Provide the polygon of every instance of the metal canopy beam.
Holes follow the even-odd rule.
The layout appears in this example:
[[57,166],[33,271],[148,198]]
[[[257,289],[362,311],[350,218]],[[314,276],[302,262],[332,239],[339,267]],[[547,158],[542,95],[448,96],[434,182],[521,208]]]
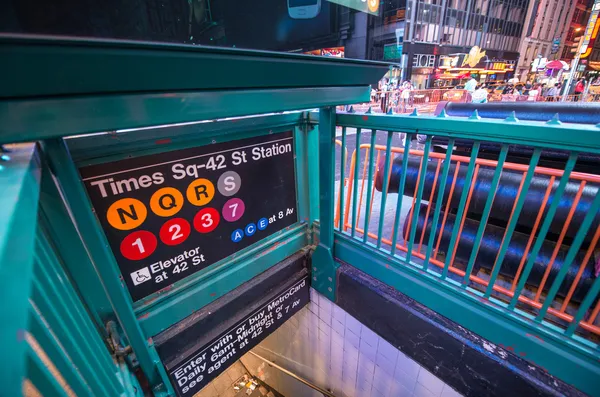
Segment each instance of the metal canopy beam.
[[[151,92],[164,92],[199,90],[232,90],[277,88],[367,86],[377,82],[388,70],[388,64],[379,62],[318,57],[307,55],[185,45],[125,41],[61,38],[55,37],[0,35],[0,85],[2,89],[0,98],[17,98],[28,97]],[[322,105],[318,97],[314,97],[312,106]]]
[[174,92],[168,93],[112,95],[77,97],[61,97],[42,99],[0,100],[0,143],[21,142],[61,137],[79,134],[91,133],[195,121],[310,108],[368,101],[370,94],[369,87],[354,86],[350,87],[273,89],[234,91]]

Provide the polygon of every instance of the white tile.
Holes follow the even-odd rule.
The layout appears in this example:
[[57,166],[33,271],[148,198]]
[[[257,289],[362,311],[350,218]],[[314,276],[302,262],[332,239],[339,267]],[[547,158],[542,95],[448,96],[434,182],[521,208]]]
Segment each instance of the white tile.
[[319,308],[318,304],[314,301],[311,301],[307,306],[310,312],[311,312],[318,315]]
[[393,378],[390,374],[382,370],[380,367],[376,366],[373,378],[373,387],[385,395],[389,394],[389,392]]
[[378,353],[376,357],[376,365],[386,372],[392,377],[393,377],[395,369],[395,365],[396,363],[389,360],[384,356],[382,354]]
[[453,389],[452,388],[452,387],[447,384],[445,384],[441,394],[441,397],[462,397],[462,395]]
[[342,391],[344,395],[349,396],[355,396],[355,382],[348,381],[344,381],[342,385]]
[[359,349],[361,353],[367,356],[370,360],[374,362],[376,359],[376,347],[374,347],[368,343],[368,342],[363,339],[361,339]]
[[358,362],[359,355],[359,351],[357,348],[350,344],[345,344],[344,347],[344,359],[347,360],[352,360]]
[[333,318],[331,322],[331,326],[332,328],[335,332],[343,337],[345,332],[345,327],[344,323],[337,320],[338,319]]
[[365,355],[361,353],[359,357],[358,363],[359,365],[359,370],[369,371],[372,375],[373,374],[375,367],[375,363]]
[[331,328],[325,323],[326,322],[320,321],[318,325],[319,331],[319,339],[324,339],[322,338],[330,339],[331,332]]
[[332,314],[333,318],[342,323],[345,323],[346,313],[343,309],[336,305],[333,305],[333,307]]
[[316,302],[318,305],[319,296],[318,292],[313,288],[310,288],[310,301]]
[[414,378],[416,378],[418,375],[420,367],[419,364],[401,352],[399,352],[396,367],[396,372],[400,370],[405,373]]
[[368,343],[373,347],[377,348],[378,346],[379,336],[374,332],[367,327],[363,326],[360,334],[361,340],[364,340]]
[[331,342],[336,345],[336,349],[343,350],[344,344],[344,338],[335,332],[332,332],[330,336],[331,338]]
[[346,331],[344,336],[346,341],[347,342],[356,348],[360,348],[360,340],[359,336],[358,336],[348,328],[346,328]]
[[372,387],[372,383],[365,382],[361,382],[357,379],[356,387],[357,393],[357,395],[363,397],[370,397],[371,395]]
[[342,377],[345,382],[348,381],[348,382],[352,381],[355,382],[358,374],[358,370],[357,363],[355,362],[344,362],[343,364],[342,373]]
[[362,325],[360,322],[350,315],[346,314],[346,328],[353,332],[355,335],[359,336],[361,335],[361,331]]
[[440,395],[444,386],[444,382],[431,373],[425,369],[421,367],[417,380],[417,382],[424,386],[436,396]]
[[377,389],[375,383],[372,388],[371,397],[389,397],[389,391],[387,392],[382,392]]
[[412,393],[417,382],[417,377],[410,374],[405,373],[401,368],[400,370],[397,366],[394,376],[394,379],[399,383],[401,384]]
[[407,389],[405,386],[397,382],[392,382],[389,396],[392,397],[412,397],[412,394],[413,396],[412,390]]
[[329,325],[331,325],[332,315],[331,317],[331,312],[326,310],[321,307],[319,307],[319,318],[323,321],[327,323]]
[[440,396],[433,393],[420,383],[417,383],[413,392],[414,397],[437,397]]
[[389,361],[396,362],[399,351],[399,350],[382,338],[379,340],[378,349],[378,353],[380,353],[388,359]]
[[320,308],[325,310],[329,313],[331,314],[333,309],[334,304],[327,298],[321,295],[319,297],[319,306]]

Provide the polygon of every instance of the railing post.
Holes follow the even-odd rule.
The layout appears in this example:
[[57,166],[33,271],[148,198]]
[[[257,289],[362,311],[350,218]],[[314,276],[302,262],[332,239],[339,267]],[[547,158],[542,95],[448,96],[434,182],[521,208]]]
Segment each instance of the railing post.
[[0,198],[0,270],[0,317],[2,321],[0,328],[0,342],[2,346],[2,363],[0,373],[1,394],[8,396],[21,396],[22,383],[26,373],[26,366],[31,357],[27,357],[29,347],[25,337],[28,328],[29,300],[34,259],[34,246],[37,218],[40,173],[35,146],[31,144],[21,146],[13,152],[0,156],[0,184],[2,191]]
[[335,302],[336,282],[336,271],[337,267],[333,259],[334,227],[334,161],[335,157],[334,153],[335,129],[335,107],[330,107],[320,108],[318,129],[319,155],[319,214],[320,226],[319,243],[312,259],[312,286],[318,291]]

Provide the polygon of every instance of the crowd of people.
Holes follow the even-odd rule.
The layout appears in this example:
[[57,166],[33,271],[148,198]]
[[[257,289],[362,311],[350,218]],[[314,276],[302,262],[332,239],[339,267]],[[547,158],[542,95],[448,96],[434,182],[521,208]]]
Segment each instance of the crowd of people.
[[406,112],[409,106],[412,106],[412,99],[411,92],[415,90],[415,88],[411,82],[407,80],[402,83],[400,81],[392,82],[386,79],[379,82],[378,90],[373,89],[371,93],[371,103],[379,103],[382,112],[387,112],[390,106],[394,108],[398,112]]
[[[565,95],[565,88],[562,83],[558,82],[551,85],[544,83],[532,83],[530,82],[524,83],[509,81],[502,84],[480,84],[472,77],[465,85],[465,90],[469,92],[471,96],[471,102],[476,103],[485,103],[490,99],[490,95],[497,93],[501,93],[503,100],[550,101],[555,101],[559,99],[561,95]],[[582,95],[585,91],[586,85],[585,79],[579,78],[575,85],[573,93],[573,100],[576,101],[580,100]]]
[[[481,83],[472,77],[462,86],[457,86],[455,90],[464,90],[462,95],[458,95],[461,101],[477,103],[485,103],[489,101],[559,101],[561,96],[565,94],[566,87],[560,82],[550,84],[530,82],[522,83],[514,79],[502,82]],[[426,96],[421,92],[415,93],[416,87],[409,81],[382,79],[379,83],[377,89],[371,89],[371,104],[377,104],[382,112],[387,112],[392,108],[396,114],[410,112],[412,108],[419,105],[415,103],[416,94],[420,93],[420,96]],[[581,100],[586,88],[586,81],[581,77],[574,85],[570,100],[575,101]],[[448,100],[440,95],[440,98],[434,97],[426,98],[431,101]]]

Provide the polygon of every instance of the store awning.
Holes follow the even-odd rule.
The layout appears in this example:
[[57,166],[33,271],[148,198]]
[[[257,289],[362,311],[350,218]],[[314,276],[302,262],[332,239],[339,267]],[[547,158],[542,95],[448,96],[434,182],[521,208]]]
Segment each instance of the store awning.
[[554,60],[547,63],[546,62],[545,68],[548,69],[560,69],[567,70],[569,69],[569,65],[565,62],[560,60]]

